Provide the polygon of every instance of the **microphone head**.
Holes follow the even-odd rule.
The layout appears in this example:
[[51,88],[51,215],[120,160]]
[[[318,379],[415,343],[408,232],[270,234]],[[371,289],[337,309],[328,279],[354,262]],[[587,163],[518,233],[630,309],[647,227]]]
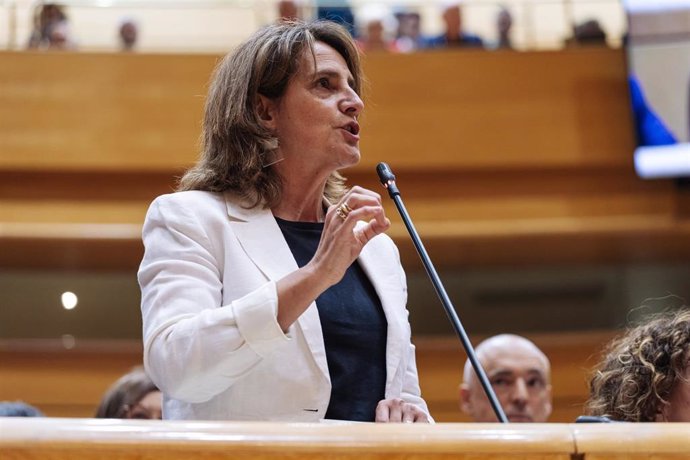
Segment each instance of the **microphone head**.
[[381,162],[376,166],[377,173],[382,184],[386,185],[390,182],[395,182],[395,176],[387,163]]

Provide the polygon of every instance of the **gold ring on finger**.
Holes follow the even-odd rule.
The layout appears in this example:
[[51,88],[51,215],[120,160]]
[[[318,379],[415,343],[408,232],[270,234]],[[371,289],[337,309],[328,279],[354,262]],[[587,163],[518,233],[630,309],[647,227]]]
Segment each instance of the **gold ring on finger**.
[[348,203],[343,203],[337,208],[336,209],[336,213],[340,218],[344,220],[346,219],[348,215],[352,210],[347,204]]

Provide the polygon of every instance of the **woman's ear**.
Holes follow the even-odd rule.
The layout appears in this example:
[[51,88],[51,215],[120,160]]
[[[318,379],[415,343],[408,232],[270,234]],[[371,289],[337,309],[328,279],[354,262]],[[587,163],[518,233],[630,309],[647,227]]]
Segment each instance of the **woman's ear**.
[[275,123],[275,119],[276,103],[271,99],[265,96],[259,94],[258,97],[257,106],[256,104],[258,117],[261,123],[264,127],[272,130],[276,128]]

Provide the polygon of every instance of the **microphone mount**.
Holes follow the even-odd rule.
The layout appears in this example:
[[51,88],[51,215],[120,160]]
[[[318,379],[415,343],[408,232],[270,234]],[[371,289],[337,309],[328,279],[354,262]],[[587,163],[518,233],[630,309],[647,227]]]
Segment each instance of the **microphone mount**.
[[428,275],[455,331],[460,339],[469,360],[498,419],[502,423],[508,423],[508,420],[484,371],[476,355],[475,351],[435,269],[404,205],[395,181],[395,176],[389,166],[382,161],[376,166],[377,173],[381,182],[393,200],[399,212]]

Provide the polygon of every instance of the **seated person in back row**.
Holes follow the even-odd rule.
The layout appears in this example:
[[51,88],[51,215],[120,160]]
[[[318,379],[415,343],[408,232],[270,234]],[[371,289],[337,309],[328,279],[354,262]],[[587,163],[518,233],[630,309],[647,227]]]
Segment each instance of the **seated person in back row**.
[[443,34],[429,39],[428,46],[432,48],[446,47],[457,48],[467,48],[484,49],[484,42],[479,36],[468,33],[463,29],[463,16],[461,6],[459,2],[454,1],[445,3],[443,7],[442,18],[445,25],[445,30]]
[[146,373],[142,366],[138,366],[117,380],[107,391],[103,397],[97,410],[95,418],[144,419],[162,419],[162,394]]
[[586,405],[588,415],[619,421],[636,422],[690,422],[690,309],[684,308],[676,312],[668,312],[654,318],[646,323],[630,329],[622,336],[612,341],[606,348],[604,358],[596,367],[590,383],[590,397]]
[[43,417],[44,415],[39,409],[29,404],[22,401],[0,401],[0,417]]
[[[477,357],[485,372],[507,417],[510,422],[546,422],[552,411],[550,376],[550,362],[543,352],[531,341],[518,335],[504,334],[487,338],[476,347]],[[497,418],[469,360],[464,365],[463,382],[460,386],[460,408],[476,422],[498,422]]]

